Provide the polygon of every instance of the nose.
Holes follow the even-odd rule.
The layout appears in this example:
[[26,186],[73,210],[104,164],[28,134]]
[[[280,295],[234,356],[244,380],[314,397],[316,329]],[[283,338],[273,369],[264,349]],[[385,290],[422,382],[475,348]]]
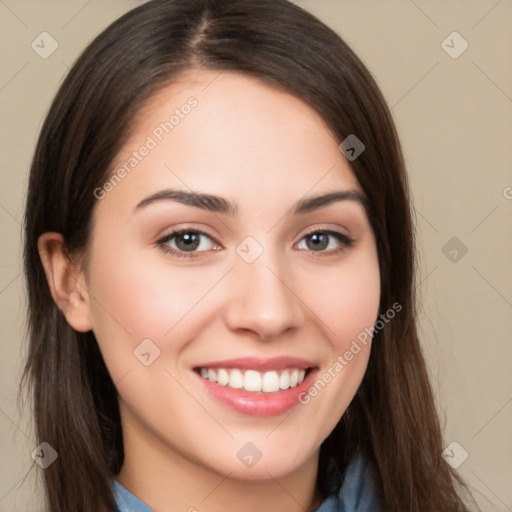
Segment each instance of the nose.
[[265,252],[255,261],[249,264],[241,259],[237,261],[231,274],[232,286],[229,291],[230,297],[225,315],[225,320],[230,329],[241,333],[245,331],[255,334],[263,341],[274,339],[281,334],[299,327],[304,322],[304,314],[301,301],[294,290],[292,274],[290,270],[285,270],[274,258],[270,258]]

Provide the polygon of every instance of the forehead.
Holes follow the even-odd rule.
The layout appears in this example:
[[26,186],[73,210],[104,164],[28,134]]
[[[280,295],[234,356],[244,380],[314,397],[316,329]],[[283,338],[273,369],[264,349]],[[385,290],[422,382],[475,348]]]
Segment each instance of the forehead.
[[[146,101],[132,122],[130,137],[115,161],[112,172],[123,166],[131,172],[110,196],[114,197],[121,189],[124,196],[130,191],[134,194],[151,193],[165,187],[190,189],[216,194],[226,194],[242,198],[243,205],[275,199],[286,200],[286,195],[293,201],[314,189],[318,192],[334,188],[361,189],[347,161],[340,151],[335,136],[317,112],[302,100],[287,92],[268,85],[254,78],[234,72],[193,69],[186,72],[176,81],[158,91]],[[144,146],[149,147],[142,158],[137,154]]]

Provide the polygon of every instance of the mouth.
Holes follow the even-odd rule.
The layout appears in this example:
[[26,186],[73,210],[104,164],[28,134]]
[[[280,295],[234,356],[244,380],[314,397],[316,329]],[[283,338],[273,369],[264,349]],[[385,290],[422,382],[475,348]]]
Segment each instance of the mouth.
[[274,393],[296,387],[304,381],[307,373],[313,368],[289,368],[281,370],[274,370],[263,372],[252,369],[232,368],[214,368],[200,367],[194,369],[202,378],[211,382],[234,389],[242,389],[248,392],[253,392]]
[[270,359],[245,358],[205,363],[193,368],[203,386],[212,397],[240,413],[247,415],[264,416],[274,416],[288,411],[299,403],[299,396],[308,389],[314,379],[314,375],[318,372],[318,365],[313,362],[291,357],[282,357]]

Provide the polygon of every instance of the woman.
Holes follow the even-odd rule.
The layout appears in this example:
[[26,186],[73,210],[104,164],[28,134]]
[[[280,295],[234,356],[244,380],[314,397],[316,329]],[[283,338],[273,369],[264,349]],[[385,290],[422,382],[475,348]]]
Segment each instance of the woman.
[[26,210],[25,268],[28,282],[30,346],[24,381],[33,387],[37,435],[59,455],[44,471],[50,511],[157,510],[335,511],[342,510],[464,511],[454,484],[464,484],[442,457],[442,435],[416,331],[413,236],[407,182],[398,138],[387,106],[372,77],[352,51],[335,33],[302,9],[286,1],[153,0],[126,14],[97,37],[74,65],[55,98],[41,132],[32,166]]

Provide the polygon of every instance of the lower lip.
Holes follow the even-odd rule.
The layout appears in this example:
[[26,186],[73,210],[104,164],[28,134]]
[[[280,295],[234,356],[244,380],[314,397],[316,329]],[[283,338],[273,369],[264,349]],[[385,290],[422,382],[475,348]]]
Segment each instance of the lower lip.
[[271,393],[259,392],[249,392],[243,389],[235,389],[228,386],[222,386],[201,377],[198,373],[194,371],[196,375],[201,381],[211,395],[218,400],[238,412],[246,415],[266,417],[264,416],[275,416],[286,413],[299,403],[299,396],[307,391],[318,369],[310,369],[302,383],[295,387],[280,391]]

